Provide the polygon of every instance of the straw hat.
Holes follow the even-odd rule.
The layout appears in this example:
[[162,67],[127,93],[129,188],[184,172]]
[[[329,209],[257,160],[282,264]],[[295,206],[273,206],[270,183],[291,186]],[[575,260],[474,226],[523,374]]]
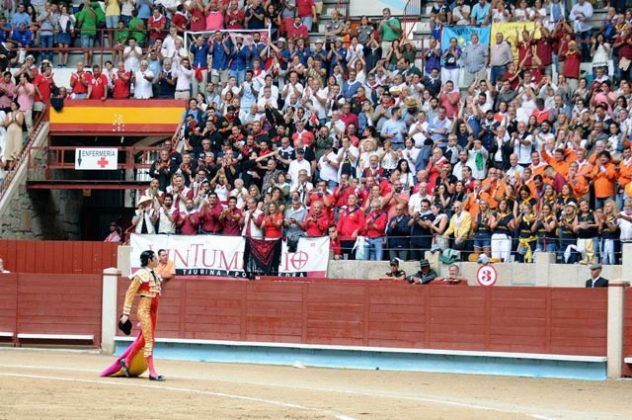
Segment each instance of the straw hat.
[[145,203],[152,202],[152,198],[146,195],[142,195],[144,196],[141,196],[137,204],[137,207]]

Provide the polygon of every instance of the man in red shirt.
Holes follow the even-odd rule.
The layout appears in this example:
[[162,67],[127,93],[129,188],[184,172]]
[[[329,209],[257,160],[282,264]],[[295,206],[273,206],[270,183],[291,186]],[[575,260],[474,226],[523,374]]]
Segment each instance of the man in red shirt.
[[553,55],[552,38],[550,33],[544,26],[540,26],[540,31],[541,35],[539,39],[532,41],[536,48],[536,55],[540,62],[540,68],[544,69],[543,73],[548,75],[552,74],[552,70],[551,66],[553,62]]
[[167,21],[165,16],[161,13],[160,8],[154,6],[152,13],[147,22],[148,26],[149,34],[149,42],[150,46],[154,44],[158,39],[163,40],[165,35],[164,32],[166,25]]
[[548,121],[550,118],[550,114],[549,109],[545,108],[545,103],[543,99],[541,98],[537,98],[536,101],[536,107],[537,108],[532,111],[532,115],[536,117],[538,124],[540,124],[545,121]]
[[349,174],[340,174],[340,181],[338,186],[334,188],[333,195],[335,202],[335,207],[339,208],[343,206],[344,204],[348,202],[348,198],[352,191],[352,190],[349,186]]
[[366,216],[365,233],[368,239],[368,260],[381,261],[383,257],[383,242],[387,221],[387,214],[382,209],[382,205],[379,199],[375,199],[371,204],[371,212]]
[[108,81],[106,76],[102,72],[100,66],[96,65],[93,68],[93,74],[88,87],[88,98],[92,99],[105,101],[107,97],[107,89]]
[[316,202],[311,206],[311,210],[301,225],[301,227],[306,233],[307,237],[318,237],[326,235],[329,224],[329,218],[326,212],[322,212],[323,204],[320,202]]
[[357,203],[357,196],[354,194],[350,194],[348,200],[348,205],[342,207],[339,213],[339,220],[337,226],[337,230],[340,237],[341,246],[343,253],[348,254],[350,260],[355,260],[355,251],[353,248],[358,235],[364,230],[365,224],[365,217]]
[[218,200],[217,193],[211,192],[208,198],[208,202],[203,203],[200,214],[201,229],[203,233],[212,234],[219,234],[222,230],[222,223],[220,219],[223,210],[221,205]]
[[197,235],[200,222],[200,217],[199,212],[194,209],[193,199],[187,199],[185,202],[185,211],[177,211],[177,223],[180,228],[180,233],[183,235]]
[[320,180],[315,189],[312,190],[308,198],[307,204],[312,207],[315,203],[320,202],[327,209],[331,206],[333,199],[332,195],[328,193],[327,188],[327,182]]
[[295,148],[300,147],[299,140],[302,140],[302,146],[310,147],[314,140],[314,134],[310,131],[306,130],[304,126],[304,122],[301,120],[297,120],[295,124],[296,124],[296,130],[292,137],[293,143]]
[[[620,64],[616,66],[615,75],[617,80],[626,79],[630,81],[632,73],[632,64],[628,64],[626,69],[624,64],[621,63],[621,59],[628,63],[632,60],[632,30],[629,25],[625,25],[625,27],[615,39],[612,47],[617,50],[617,57]],[[620,67],[624,66],[625,70]]]
[[229,197],[228,202],[227,208],[223,210],[219,217],[220,222],[223,224],[223,228],[222,232],[224,235],[239,236],[241,235],[241,227],[243,220],[243,215],[240,209],[237,208],[237,197]]
[[303,23],[300,17],[296,16],[294,19],[293,25],[288,29],[288,38],[294,40],[295,42],[299,39],[303,39],[308,42],[309,36],[309,32],[307,27]]
[[356,128],[357,127],[359,126],[359,121],[357,115],[351,112],[351,106],[350,102],[346,102],[342,107],[342,112],[340,115],[340,119],[345,125],[345,129],[346,131],[346,127],[350,124],[354,124]]
[[566,78],[571,92],[577,91],[578,85],[578,81],[580,73],[581,58],[581,54],[578,49],[575,41],[570,41],[568,44],[568,49],[565,54],[565,58],[563,68],[563,74]]
[[76,71],[71,74],[70,82],[71,90],[71,99],[86,99],[88,90],[89,80],[89,73],[84,70],[84,65],[82,62],[78,62],[76,66]]
[[45,66],[43,72],[34,79],[33,83],[35,90],[33,110],[35,112],[43,112],[50,104],[50,100],[52,88],[55,84],[52,74],[52,66]]
[[130,86],[131,72],[125,70],[124,63],[123,61],[119,61],[117,71],[112,74],[113,88],[113,93],[112,97],[115,99],[128,99],[130,95]]

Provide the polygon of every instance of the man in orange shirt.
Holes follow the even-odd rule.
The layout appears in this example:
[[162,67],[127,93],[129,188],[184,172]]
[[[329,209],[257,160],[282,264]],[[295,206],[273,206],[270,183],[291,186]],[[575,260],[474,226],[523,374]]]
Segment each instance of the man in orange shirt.
[[164,249],[160,249],[158,252],[158,264],[156,270],[161,277],[162,277],[163,281],[167,282],[174,278],[176,273],[175,266],[174,262],[168,259],[168,252]]
[[488,172],[488,176],[482,183],[480,198],[488,201],[491,209],[495,209],[497,206],[499,201],[501,201],[503,197],[505,189],[505,185],[503,181],[499,179],[498,174],[498,169],[491,167]]
[[593,170],[595,199],[595,208],[598,209],[602,207],[606,200],[615,197],[615,187],[616,173],[615,166],[608,151],[603,151],[598,154],[596,165]]
[[592,177],[593,165],[586,157],[586,149],[582,147],[577,149],[574,161],[578,164],[578,174],[584,176],[588,182]]
[[568,173],[568,166],[569,164],[567,160],[563,149],[558,148],[554,151],[554,155],[555,156],[551,157],[544,148],[541,153],[542,157],[548,164],[554,168],[556,172],[560,174],[565,178]]
[[468,194],[466,199],[462,202],[463,209],[470,213],[471,217],[475,220],[478,215],[479,211],[479,203],[482,198],[482,180],[475,180],[474,183],[473,191]]
[[623,158],[618,167],[618,177],[617,182],[618,186],[617,195],[617,204],[618,203],[621,208],[625,199],[625,189],[627,185],[631,182],[632,178],[632,150],[630,146],[626,146],[623,151]]
[[565,177],[567,182],[571,188],[573,194],[577,200],[582,199],[589,191],[589,186],[584,176],[579,174],[578,171],[579,166],[577,162],[571,162],[569,166],[569,171],[566,177]]

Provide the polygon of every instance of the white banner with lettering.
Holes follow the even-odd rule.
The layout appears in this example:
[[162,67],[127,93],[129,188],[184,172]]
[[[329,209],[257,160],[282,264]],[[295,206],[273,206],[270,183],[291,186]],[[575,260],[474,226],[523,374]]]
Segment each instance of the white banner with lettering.
[[[148,235],[132,234],[130,242],[131,248],[130,258],[132,273],[140,268],[140,254],[145,250],[150,249],[156,251],[163,249],[168,250],[169,258],[175,263],[176,275],[204,277],[208,276],[223,277],[246,277],[243,268],[243,255],[245,244],[245,239],[238,236],[200,235]],[[281,264],[279,268],[280,276],[297,277],[326,277],[329,255],[329,237],[320,237],[318,238],[300,238],[296,253],[289,253],[285,241],[283,242]]]

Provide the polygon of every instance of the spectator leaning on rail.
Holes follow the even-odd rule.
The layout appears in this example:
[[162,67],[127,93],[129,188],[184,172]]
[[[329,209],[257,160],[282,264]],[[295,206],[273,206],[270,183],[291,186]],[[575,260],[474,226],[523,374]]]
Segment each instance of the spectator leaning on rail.
[[406,278],[407,281],[412,284],[417,284],[424,285],[430,283],[437,278],[437,273],[432,269],[430,267],[428,260],[422,259],[419,264],[419,270],[418,272],[407,277]]
[[384,274],[379,280],[406,280],[406,275],[405,271],[400,269],[400,262],[402,261],[397,258],[390,259],[390,271]]
[[[465,278],[459,277],[460,271],[459,266],[455,264],[451,264],[448,268],[448,272],[447,276],[442,277],[438,277],[434,280],[434,284],[438,284],[438,283],[450,285],[460,285],[462,284],[467,285],[467,281]],[[483,253],[481,257],[485,257],[485,259],[478,261],[484,264],[487,264],[487,258]]]

